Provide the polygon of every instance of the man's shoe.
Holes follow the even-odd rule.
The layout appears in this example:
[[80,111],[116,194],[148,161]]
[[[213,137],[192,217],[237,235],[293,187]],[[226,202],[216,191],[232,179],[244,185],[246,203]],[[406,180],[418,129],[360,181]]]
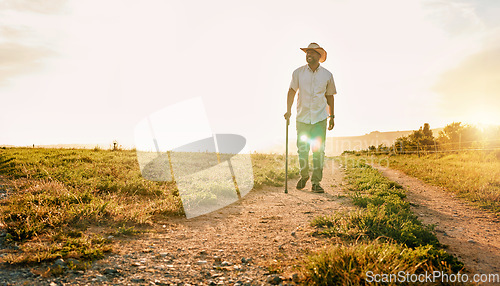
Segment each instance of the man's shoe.
[[318,184],[313,184],[312,187],[312,192],[317,193],[324,193],[324,189]]
[[305,187],[307,180],[308,182],[309,177],[305,177],[307,178],[301,178],[297,183],[296,188],[299,190],[303,189]]

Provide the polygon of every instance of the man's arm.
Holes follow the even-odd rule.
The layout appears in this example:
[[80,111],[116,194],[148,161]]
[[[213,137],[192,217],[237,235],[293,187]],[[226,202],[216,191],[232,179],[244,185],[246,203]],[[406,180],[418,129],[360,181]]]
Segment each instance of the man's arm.
[[[334,96],[332,95],[325,95],[326,99],[327,99],[327,103],[329,107],[329,116],[334,115]],[[332,130],[334,126],[334,118],[330,117],[329,126],[328,125],[328,130]]]
[[294,100],[294,99],[296,92],[294,89],[290,88],[288,92],[287,99],[287,111],[284,116],[287,121],[290,117],[291,115],[291,110]]

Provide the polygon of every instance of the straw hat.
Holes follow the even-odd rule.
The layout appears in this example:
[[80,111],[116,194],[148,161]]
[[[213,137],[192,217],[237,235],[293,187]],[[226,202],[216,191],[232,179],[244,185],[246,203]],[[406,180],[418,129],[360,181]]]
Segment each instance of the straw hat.
[[316,43],[312,43],[306,48],[299,48],[303,51],[306,52],[311,49],[314,50],[320,54],[321,56],[320,60],[319,60],[321,63],[325,61],[327,56],[327,52],[321,47]]

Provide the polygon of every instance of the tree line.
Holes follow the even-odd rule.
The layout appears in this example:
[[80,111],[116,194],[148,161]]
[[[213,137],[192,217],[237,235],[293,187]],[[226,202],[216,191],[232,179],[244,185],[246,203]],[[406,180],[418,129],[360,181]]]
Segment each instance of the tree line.
[[384,144],[377,146],[370,146],[367,151],[387,153],[391,152],[398,153],[403,153],[425,151],[454,151],[480,149],[493,149],[500,148],[500,126],[494,126],[483,128],[459,122],[454,122],[444,127],[436,136],[430,128],[430,124],[426,123],[417,130],[406,136],[402,136],[395,140],[392,146],[387,146]]

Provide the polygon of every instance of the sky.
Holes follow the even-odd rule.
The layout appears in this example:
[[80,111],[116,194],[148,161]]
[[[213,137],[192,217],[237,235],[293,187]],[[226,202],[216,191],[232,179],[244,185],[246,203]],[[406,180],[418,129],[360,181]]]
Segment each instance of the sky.
[[[500,124],[500,2],[495,0],[378,0],[248,1],[84,0],[0,0],[0,145],[97,144],[108,146],[115,140],[125,147],[135,147],[134,129],[150,115],[201,96],[210,132],[239,134],[247,139],[247,149],[258,150],[284,142],[286,97],[293,70],[305,64],[305,55],[300,49],[315,41],[327,51],[328,57],[322,65],[333,73],[338,93],[335,97],[335,129],[326,136],[354,136],[376,131],[415,130],[427,122],[435,129],[457,121],[472,124]],[[176,122],[165,122],[166,126],[182,126],[198,108],[182,112]],[[295,103],[290,130],[295,131]]]

